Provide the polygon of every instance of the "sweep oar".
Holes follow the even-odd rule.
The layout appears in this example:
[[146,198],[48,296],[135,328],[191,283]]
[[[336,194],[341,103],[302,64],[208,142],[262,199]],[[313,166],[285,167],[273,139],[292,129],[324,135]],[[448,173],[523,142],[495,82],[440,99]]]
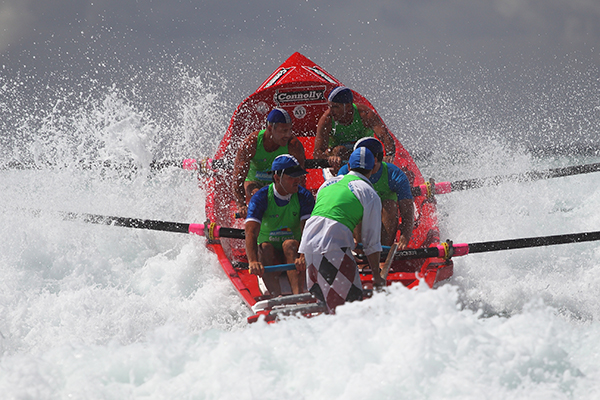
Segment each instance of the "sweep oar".
[[463,256],[469,254],[505,250],[537,247],[562,244],[595,241],[600,240],[600,231],[582,233],[535,237],[486,242],[454,244],[450,241],[442,243],[439,245],[426,248],[398,250],[394,257],[403,259],[438,258],[450,258],[454,256]]
[[490,186],[509,181],[531,181],[583,174],[600,171],[600,163],[581,165],[551,169],[543,171],[534,171],[484,178],[478,178],[451,182],[427,183],[412,188],[412,192],[413,196],[419,196],[437,194],[444,194],[457,191],[480,188],[486,186]]
[[213,223],[202,224],[196,223],[183,223],[144,219],[131,218],[110,216],[93,214],[82,213],[62,212],[62,217],[67,220],[80,220],[84,222],[98,224],[151,230],[182,233],[190,233],[213,238],[228,238],[245,239],[245,231],[241,229],[221,227]]

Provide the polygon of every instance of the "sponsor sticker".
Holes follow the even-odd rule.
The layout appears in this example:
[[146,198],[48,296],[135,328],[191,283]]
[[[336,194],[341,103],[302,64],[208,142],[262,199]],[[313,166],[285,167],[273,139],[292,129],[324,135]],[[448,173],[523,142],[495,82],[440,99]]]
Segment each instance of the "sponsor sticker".
[[256,106],[256,111],[261,114],[265,114],[269,111],[269,107],[266,102],[261,101]]
[[305,117],[307,113],[306,108],[303,106],[296,106],[293,111],[293,115],[298,119],[301,119]]
[[272,182],[273,180],[272,175],[268,172],[270,171],[257,171],[255,175],[256,179],[261,180],[259,181]]
[[289,91],[282,92],[276,91],[274,95],[274,100],[276,104],[287,103],[301,103],[323,101],[325,100],[325,89],[309,89],[311,90]]
[[294,234],[293,233],[289,228],[285,227],[280,230],[272,231],[269,234],[269,240],[273,242],[282,242],[290,238],[293,238]]

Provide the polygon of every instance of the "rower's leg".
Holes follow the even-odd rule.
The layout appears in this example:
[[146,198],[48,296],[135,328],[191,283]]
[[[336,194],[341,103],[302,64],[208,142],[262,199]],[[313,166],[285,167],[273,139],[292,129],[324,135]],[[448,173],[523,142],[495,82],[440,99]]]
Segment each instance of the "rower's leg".
[[396,236],[398,228],[398,206],[396,201],[388,199],[382,201],[382,221],[381,244],[385,246],[390,246],[394,243]]
[[[303,271],[301,272],[295,269],[293,270],[287,271],[287,275],[293,294],[298,294],[306,292],[306,273]],[[299,241],[290,239],[284,242],[282,246],[285,259],[285,263],[291,264],[295,263],[296,258],[300,255],[298,253]]]
[[[271,243],[265,242],[260,244],[259,249],[259,259],[263,266],[276,265],[281,263],[281,257],[277,254],[278,252]],[[273,296],[277,296],[281,295],[281,288],[279,282],[279,278],[280,272],[265,272],[262,277],[263,280],[269,292]]]

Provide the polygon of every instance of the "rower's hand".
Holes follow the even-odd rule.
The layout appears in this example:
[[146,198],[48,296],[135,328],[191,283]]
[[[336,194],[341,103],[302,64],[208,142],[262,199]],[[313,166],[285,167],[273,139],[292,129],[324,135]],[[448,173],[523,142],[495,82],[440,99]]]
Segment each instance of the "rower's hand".
[[342,158],[338,156],[329,156],[327,159],[332,171],[336,175],[342,165]]
[[398,244],[397,250],[405,250],[407,247],[410,239],[405,236],[406,235],[401,235],[399,239]]
[[249,265],[248,269],[250,274],[259,275],[257,276],[262,276],[264,272],[264,268],[261,262],[256,261],[254,262],[250,262]]
[[386,287],[386,282],[380,275],[379,277],[375,277],[373,280],[373,287],[376,289],[381,289],[385,287]]
[[235,213],[236,218],[244,219],[246,218],[248,209],[246,204],[237,204],[237,210],[236,215]]
[[304,254],[300,254],[300,256],[299,257],[295,259],[295,264],[296,270],[300,273],[306,271],[306,263]]

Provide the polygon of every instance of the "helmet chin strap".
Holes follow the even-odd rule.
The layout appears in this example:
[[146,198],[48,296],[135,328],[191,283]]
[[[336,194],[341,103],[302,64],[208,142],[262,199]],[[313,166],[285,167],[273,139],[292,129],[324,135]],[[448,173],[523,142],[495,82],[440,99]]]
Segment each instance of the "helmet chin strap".
[[282,174],[281,179],[281,186],[285,191],[286,193],[283,195],[288,195],[292,192],[288,190],[288,189],[284,187],[283,176]]
[[282,175],[278,175],[279,177],[279,184],[281,188],[286,192],[284,193],[282,193],[278,191],[280,195],[285,196],[292,194],[291,190],[289,190],[286,188],[285,188],[283,180],[283,173]]

